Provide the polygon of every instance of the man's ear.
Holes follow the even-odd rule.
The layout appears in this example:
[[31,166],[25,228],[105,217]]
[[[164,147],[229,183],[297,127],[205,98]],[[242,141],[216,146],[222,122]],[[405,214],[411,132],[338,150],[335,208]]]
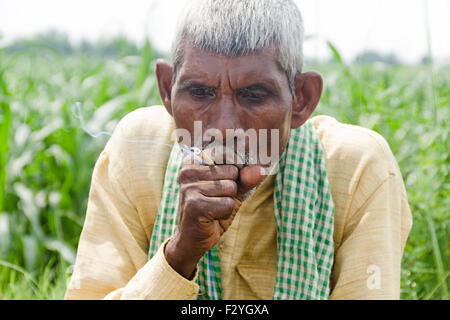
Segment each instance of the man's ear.
[[172,115],[171,96],[172,85],[173,69],[171,65],[162,59],[158,59],[156,63],[156,74],[158,85],[160,96],[163,103],[168,113]]
[[321,75],[315,72],[307,72],[305,73],[299,73],[296,75],[294,80],[295,92],[293,103],[292,113],[291,128],[296,129],[306,122],[317,106],[322,92],[323,82]]

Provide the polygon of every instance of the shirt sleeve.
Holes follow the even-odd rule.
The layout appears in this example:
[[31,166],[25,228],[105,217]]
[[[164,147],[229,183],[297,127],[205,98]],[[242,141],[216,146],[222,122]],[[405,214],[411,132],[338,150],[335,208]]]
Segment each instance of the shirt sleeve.
[[[347,219],[343,232],[343,238],[335,254],[335,261],[331,278],[332,288],[330,299],[400,299],[400,270],[403,251],[412,223],[411,213],[407,200],[403,181],[399,172],[391,173],[378,185],[373,186],[372,191],[365,197],[358,193],[354,196],[361,198],[362,205],[352,212]],[[370,177],[365,177],[368,186],[371,181]]]
[[107,152],[103,151],[97,162],[93,173],[86,216],[78,247],[75,265],[64,299],[193,299],[198,292],[198,286],[195,282],[196,275],[193,280],[186,279],[173,270],[165,259],[164,250],[167,239],[152,259],[147,260],[148,240],[136,209],[130,200],[126,192],[129,188],[126,171],[114,164]]

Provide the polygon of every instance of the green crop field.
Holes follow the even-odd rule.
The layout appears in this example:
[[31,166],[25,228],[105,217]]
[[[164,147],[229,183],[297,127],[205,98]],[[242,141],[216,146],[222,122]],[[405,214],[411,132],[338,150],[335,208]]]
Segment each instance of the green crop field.
[[[80,52],[65,54],[58,53],[50,47],[31,47],[13,52],[0,50],[0,299],[62,299],[69,279],[84,218],[92,171],[96,160],[108,137],[103,135],[95,139],[82,130],[80,115],[84,119],[86,128],[95,134],[104,131],[112,131],[120,118],[136,108],[160,103],[154,72],[155,53],[149,44],[130,54],[125,50],[115,56],[102,56]],[[334,60],[321,64],[306,63],[306,70],[316,70],[322,74],[325,81],[324,92],[316,114],[330,114],[342,122],[360,125],[377,131],[388,141],[401,169],[407,190],[414,221],[402,261],[401,299],[449,299],[450,215],[449,144],[450,108],[450,67],[430,64],[411,66],[376,64],[345,64],[334,47],[329,45]],[[72,107],[80,101],[79,112]]]

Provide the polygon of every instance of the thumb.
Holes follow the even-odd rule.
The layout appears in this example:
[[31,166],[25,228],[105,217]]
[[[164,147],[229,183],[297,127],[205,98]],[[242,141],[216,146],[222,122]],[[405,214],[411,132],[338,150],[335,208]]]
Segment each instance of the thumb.
[[239,180],[238,187],[237,198],[242,201],[245,196],[245,194],[262,182],[262,181],[266,176],[262,167],[257,165],[250,165],[252,166],[247,166],[240,170],[239,175]]

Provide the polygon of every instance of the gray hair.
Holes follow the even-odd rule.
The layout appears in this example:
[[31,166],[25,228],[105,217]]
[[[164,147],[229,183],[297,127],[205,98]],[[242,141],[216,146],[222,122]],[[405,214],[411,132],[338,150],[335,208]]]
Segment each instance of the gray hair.
[[287,75],[291,92],[294,92],[294,78],[297,73],[301,72],[303,64],[303,23],[300,11],[293,1],[287,0],[189,0],[190,4],[186,9],[179,23],[172,46],[172,60],[174,67],[174,80],[183,60],[185,39],[190,39],[195,47],[203,50],[225,55],[231,57],[256,52],[273,45],[278,49],[278,62]]

